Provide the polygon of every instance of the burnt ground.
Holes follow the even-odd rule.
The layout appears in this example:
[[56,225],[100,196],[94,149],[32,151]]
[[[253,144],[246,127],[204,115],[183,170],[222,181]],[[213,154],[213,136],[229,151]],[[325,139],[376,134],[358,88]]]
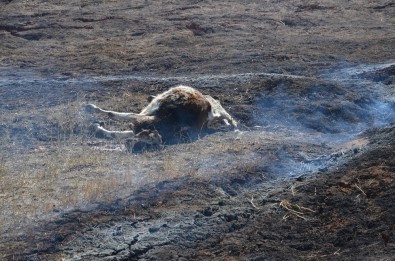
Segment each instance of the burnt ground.
[[[392,260],[395,255],[394,219],[395,121],[394,5],[389,1],[328,1],[324,3],[304,1],[142,1],[11,1],[0,1],[0,195],[2,210],[0,214],[0,259],[11,260]],[[128,128],[109,119],[94,119],[81,109],[84,102],[93,102],[101,107],[122,111],[138,111],[147,104],[147,97],[157,94],[177,84],[188,84],[219,99],[224,106],[240,123],[240,130],[233,132],[218,132],[193,141],[165,147],[161,150],[132,154],[126,152],[122,141],[105,140],[92,136],[88,126],[95,120],[104,120],[109,129]]]

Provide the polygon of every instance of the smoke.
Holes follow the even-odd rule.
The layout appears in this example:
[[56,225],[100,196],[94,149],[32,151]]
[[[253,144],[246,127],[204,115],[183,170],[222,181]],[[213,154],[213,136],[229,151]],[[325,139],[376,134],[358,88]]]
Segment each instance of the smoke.
[[[320,77],[323,81],[310,83],[306,86],[301,85],[299,89],[287,86],[287,82],[279,84],[274,90],[264,91],[263,96],[256,99],[256,109],[254,113],[254,119],[256,123],[270,128],[274,128],[279,126],[306,132],[317,132],[329,134],[356,134],[369,128],[390,125],[395,123],[395,103],[394,96],[390,94],[391,86],[363,77],[366,72],[380,74],[384,71],[392,72],[387,68],[395,68],[394,64],[372,66],[359,66],[355,68],[343,69],[324,74]],[[385,81],[394,75],[381,78]],[[381,69],[378,71],[367,71],[372,70]]]
[[[18,108],[46,111],[46,107],[67,103],[66,99],[76,101],[79,92],[89,93],[115,82],[124,84],[129,81],[140,81],[148,84],[153,83],[161,83],[166,84],[183,82],[201,87],[224,85],[230,81],[235,85],[247,83],[254,79],[275,79],[276,85],[269,88],[262,87],[262,95],[255,98],[255,106],[252,112],[253,122],[266,131],[271,131],[280,135],[296,136],[301,140],[315,144],[334,144],[348,141],[367,129],[395,124],[395,91],[394,85],[395,63],[353,66],[344,63],[332,70],[326,71],[314,78],[287,74],[250,73],[226,75],[206,75],[161,77],[149,75],[124,75],[71,78],[67,77],[49,77],[25,71],[12,72],[0,71],[0,111],[13,113]],[[38,113],[37,116],[28,115],[24,117],[11,115],[12,123],[0,125],[0,132],[16,136],[26,144],[32,144],[30,139],[47,140],[51,135],[45,133],[59,134],[56,130],[59,124],[52,126],[53,119],[49,120]],[[321,169],[326,160],[319,155],[311,155],[315,160],[306,160],[293,153],[280,149],[277,154],[280,164],[272,168],[291,173],[302,173]],[[69,117],[64,121],[65,111],[61,111],[58,122],[67,122],[76,120],[71,112]],[[37,109],[37,104],[43,107]]]
[[365,117],[361,117],[361,121],[358,122],[360,126],[357,126],[356,131],[363,131],[368,128],[377,127],[382,127],[395,124],[395,62],[389,62],[389,63],[366,65],[362,64],[355,66],[342,68],[337,71],[329,72],[325,78],[326,79],[330,79],[335,82],[344,86],[345,86],[350,94],[357,95],[360,97],[352,101],[359,107],[364,110],[363,112]]
[[[361,147],[342,149],[339,145],[357,138],[359,134],[371,128],[389,126],[395,124],[395,100],[394,89],[395,62],[376,65],[360,65],[353,67],[348,67],[343,64],[338,69],[323,73],[316,80],[311,82],[299,81],[293,82],[285,81],[279,84],[273,89],[263,91],[263,95],[256,99],[256,108],[253,113],[255,122],[264,130],[275,132],[279,134],[284,133],[312,146],[306,148],[281,147],[277,150],[276,155],[279,162],[269,167],[270,171],[279,175],[290,176],[319,171],[326,171],[342,162],[360,151]],[[310,149],[315,146],[322,146],[319,150]]]

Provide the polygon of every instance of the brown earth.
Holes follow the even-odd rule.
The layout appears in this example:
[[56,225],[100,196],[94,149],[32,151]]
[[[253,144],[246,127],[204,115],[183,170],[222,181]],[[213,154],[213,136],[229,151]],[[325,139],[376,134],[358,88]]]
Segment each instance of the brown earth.
[[[0,259],[5,260],[394,260],[395,252],[395,126],[395,56],[395,5],[390,1],[345,1],[333,0],[324,2],[271,0],[255,1],[28,1],[0,1],[0,195],[2,210],[0,214]],[[240,123],[240,130],[233,132],[218,132],[187,142],[137,154],[126,153],[122,141],[103,140],[90,135],[89,126],[94,120],[104,120],[109,129],[128,128],[109,119],[95,119],[80,109],[85,102],[94,102],[101,107],[122,111],[138,111],[146,105],[148,96],[157,94],[177,84],[188,84],[219,99],[224,106]]]

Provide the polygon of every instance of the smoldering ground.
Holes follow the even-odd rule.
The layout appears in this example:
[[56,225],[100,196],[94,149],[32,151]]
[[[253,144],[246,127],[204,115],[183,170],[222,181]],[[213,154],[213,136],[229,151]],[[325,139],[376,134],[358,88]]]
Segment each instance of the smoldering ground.
[[[102,77],[101,81],[84,79],[80,84],[77,79],[55,79],[61,82],[58,87],[59,96],[51,103],[45,91],[53,81],[34,80],[35,91],[30,91],[22,80],[17,82],[2,81],[4,100],[10,100],[13,94],[5,89],[12,85],[22,101],[49,100],[37,114],[23,112],[18,115],[18,120],[3,122],[3,136],[7,141],[4,148],[10,150],[10,144],[14,144],[14,151],[20,159],[16,160],[13,153],[3,156],[3,164],[8,170],[21,160],[37,168],[37,163],[29,163],[28,156],[37,153],[61,164],[56,166],[43,161],[43,175],[49,177],[46,171],[78,173],[82,178],[99,174],[106,180],[111,175],[110,182],[104,180],[89,188],[87,184],[79,188],[59,175],[49,187],[58,193],[66,193],[68,200],[53,199],[50,206],[31,203],[27,206],[35,206],[37,212],[28,215],[14,210],[15,206],[5,206],[5,213],[13,213],[14,220],[4,220],[3,231],[13,237],[29,231],[42,245],[42,252],[64,251],[69,245],[76,252],[80,241],[62,223],[54,230],[55,241],[48,239],[45,227],[31,225],[34,220],[40,220],[39,224],[44,224],[50,219],[55,221],[65,215],[66,219],[81,211],[95,213],[103,211],[113,213],[129,207],[131,191],[149,185],[183,177],[206,180],[218,187],[215,193],[233,197],[243,194],[248,188],[265,183],[302,176],[308,173],[326,173],[362,154],[368,141],[360,137],[366,129],[394,125],[393,103],[388,86],[373,78],[344,73],[350,67],[331,71],[310,79],[298,76],[263,74],[236,75],[189,78],[191,85],[198,86],[202,80],[202,92],[214,93],[226,83],[230,89],[240,88],[240,83],[244,84],[244,97],[221,96],[231,114],[240,119],[240,129],[235,132],[221,132],[210,135],[194,142],[168,146],[162,150],[136,155],[126,153],[121,141],[100,140],[88,135],[89,131],[82,125],[89,125],[92,120],[79,109],[54,111],[47,109],[68,99],[70,104],[77,107],[83,103],[83,99],[98,99],[107,104],[125,98],[134,101],[131,96],[112,97],[106,101],[106,85],[124,90],[124,84],[136,85],[136,79],[116,81],[111,76],[109,81]],[[156,229],[161,231],[161,220],[133,231],[132,241],[154,242],[149,235]],[[151,81],[160,90],[177,83],[175,78],[148,78],[143,78],[145,84]],[[96,150],[100,155],[74,163],[73,154],[79,158],[78,146],[84,146],[95,155]],[[184,185],[162,186],[157,193],[173,193]],[[380,70],[372,69],[363,73],[381,74],[393,65],[379,66]],[[56,141],[61,158],[52,156],[55,150],[50,147]],[[21,246],[28,248],[31,237],[21,238]],[[162,231],[173,233],[163,241],[173,240],[177,235],[177,231],[168,232],[168,227]],[[94,255],[96,246],[91,245],[85,255]],[[149,202],[157,196],[148,193],[143,200]],[[73,187],[83,195],[78,199],[73,196]],[[103,92],[90,96],[93,89],[103,88]],[[233,107],[236,102],[243,101],[245,106]],[[74,122],[73,128],[65,128],[65,124]],[[44,197],[51,196],[38,187]],[[109,120],[107,124],[117,127],[116,123]],[[203,215],[216,212],[210,208]],[[31,175],[42,175],[33,169]],[[2,110],[13,110],[5,105]],[[59,182],[64,183],[61,187],[55,188]],[[79,258],[70,252],[70,258]],[[113,243],[105,241],[111,249]],[[69,178],[77,179],[73,173]],[[22,150],[28,153],[23,157]],[[151,231],[146,235],[145,228]],[[147,101],[141,101],[141,107]],[[23,102],[18,108],[24,108]],[[249,108],[244,111],[237,108]],[[15,233],[10,233],[12,226]],[[132,204],[140,204],[138,200]],[[121,255],[122,251],[115,250]]]
[[[386,0],[334,1],[315,3],[297,0],[239,1],[69,1],[0,1],[0,137],[0,231],[0,259],[51,260],[133,260],[137,259],[196,260],[389,260],[395,255],[393,246],[394,194],[394,130],[391,110],[394,96],[393,62],[394,6]],[[89,134],[88,126],[93,120],[80,111],[81,103],[91,102],[116,111],[139,111],[146,105],[148,96],[158,94],[177,84],[190,85],[220,100],[225,109],[241,123],[239,132],[218,132],[189,143],[167,146],[162,150],[134,154],[124,153],[123,141],[98,139]],[[129,127],[103,118],[108,129],[125,129]]]

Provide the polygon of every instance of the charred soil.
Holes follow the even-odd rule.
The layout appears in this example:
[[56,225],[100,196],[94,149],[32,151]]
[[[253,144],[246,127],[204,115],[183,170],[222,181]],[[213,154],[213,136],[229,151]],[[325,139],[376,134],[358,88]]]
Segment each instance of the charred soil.
[[[394,53],[395,29],[394,5],[388,1],[330,1],[313,3],[308,1],[122,1],[14,1],[0,1],[0,197],[2,209],[0,216],[0,259],[5,260],[392,260],[395,255],[395,58]],[[180,142],[160,149],[133,154],[126,151],[122,141],[101,139],[92,135],[88,126],[99,119],[110,129],[128,129],[127,125],[108,118],[97,119],[83,112],[83,103],[92,102],[110,110],[138,112],[147,104],[149,96],[158,94],[178,84],[189,85],[221,101],[222,106],[241,124],[236,132],[216,132],[192,140],[180,136]]]

